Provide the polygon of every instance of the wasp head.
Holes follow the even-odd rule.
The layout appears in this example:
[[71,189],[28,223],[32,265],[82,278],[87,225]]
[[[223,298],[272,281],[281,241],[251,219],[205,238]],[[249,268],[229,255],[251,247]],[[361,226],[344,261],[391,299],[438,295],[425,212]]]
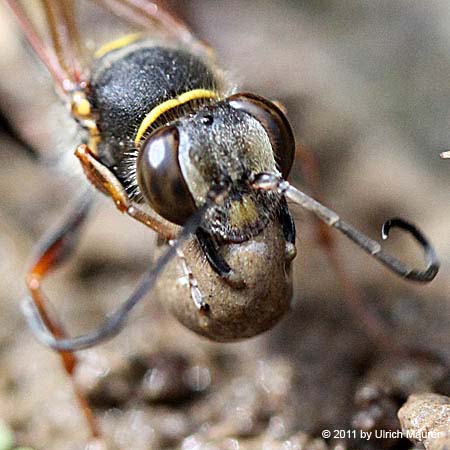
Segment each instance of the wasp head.
[[203,228],[217,238],[230,242],[242,242],[260,233],[278,211],[280,199],[278,193],[259,191],[252,188],[250,181],[255,174],[263,172],[280,173],[286,178],[292,165],[294,154],[294,141],[289,124],[281,111],[273,104],[259,97],[249,94],[237,94],[220,102],[203,108],[195,113],[177,120],[151,134],[146,140],[138,159],[138,181],[143,195],[156,212],[172,222],[182,225],[193,212],[205,202],[208,192],[215,186],[226,186],[226,194],[224,202],[209,209],[202,224]]

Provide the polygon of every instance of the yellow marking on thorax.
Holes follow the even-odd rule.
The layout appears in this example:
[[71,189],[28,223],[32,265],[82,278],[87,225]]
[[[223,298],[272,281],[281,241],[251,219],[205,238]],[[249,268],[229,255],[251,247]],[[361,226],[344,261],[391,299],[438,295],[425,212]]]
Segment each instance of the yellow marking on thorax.
[[71,108],[72,114],[89,133],[89,147],[93,154],[97,155],[97,145],[100,141],[100,135],[95,121],[92,115],[92,110],[91,105],[89,101],[86,97],[86,93],[81,90],[73,92],[71,100]]
[[144,118],[139,128],[134,141],[136,147],[138,146],[143,136],[148,129],[157,119],[161,115],[171,109],[196,99],[209,99],[218,97],[215,92],[205,89],[195,89],[184,93],[175,98],[167,100],[153,108]]
[[91,107],[90,103],[86,97],[85,91],[80,91],[73,92],[71,100],[71,110],[73,115],[77,118],[81,120],[85,119],[90,118],[91,112]]
[[111,51],[119,49],[125,47],[125,46],[134,42],[140,38],[142,34],[140,33],[133,33],[135,34],[130,34],[106,43],[99,48],[95,53],[95,58],[99,58],[103,56]]

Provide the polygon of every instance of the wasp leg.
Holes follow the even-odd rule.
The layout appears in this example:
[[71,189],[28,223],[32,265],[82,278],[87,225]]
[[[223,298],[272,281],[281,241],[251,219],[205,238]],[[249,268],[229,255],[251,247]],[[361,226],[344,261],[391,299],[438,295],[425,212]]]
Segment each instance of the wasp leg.
[[98,190],[111,197],[118,209],[151,228],[167,240],[175,239],[177,230],[176,227],[158,216],[150,214],[150,211],[144,210],[142,206],[131,202],[125,190],[120,182],[110,170],[98,160],[87,146],[83,144],[78,147],[75,153],[79,160],[88,179]]
[[201,248],[213,270],[224,280],[231,285],[237,288],[241,288],[245,286],[245,282],[228,264],[219,252],[214,240],[211,238],[210,234],[201,228],[196,231],[196,235]]
[[148,292],[152,290],[158,277],[167,265],[177,253],[177,249],[196,231],[204,217],[207,210],[212,204],[221,204],[226,195],[221,186],[215,186],[209,191],[205,204],[194,213],[193,213],[169,248],[161,255],[152,269],[146,272],[133,292],[114,312],[109,315],[100,327],[80,336],[69,338],[55,338],[41,315],[37,306],[31,299],[26,298],[22,304],[22,308],[29,326],[37,339],[44,344],[56,350],[66,352],[75,351],[90,348],[116,336],[124,327],[128,316],[132,310],[145,296]]
[[80,41],[75,21],[75,13],[73,0],[67,1],[47,0],[43,0],[42,3],[54,48],[59,61],[68,74],[71,80],[78,85],[82,81],[82,69],[80,64],[81,52],[81,48]]
[[42,40],[29,19],[23,8],[18,4],[17,0],[6,0],[17,20],[27,40],[41,60],[62,92],[67,94],[69,90],[73,88],[73,83],[67,71],[63,66],[54,49],[50,49]]
[[171,14],[161,6],[159,2],[155,2],[146,0],[101,0],[105,5],[118,16],[122,16],[127,20],[133,23],[146,28],[153,25],[155,21],[162,25],[165,30],[173,35],[177,40],[186,45],[196,52],[208,57],[213,57],[213,50],[208,45],[197,38],[186,24],[178,18]]
[[[31,266],[27,274],[26,282],[30,293],[31,299],[42,320],[55,339],[60,339],[68,337],[63,327],[59,322],[54,313],[50,312],[48,300],[42,289],[42,283],[48,273],[61,265],[74,250],[80,228],[85,221],[91,204],[91,197],[88,195],[75,205],[72,212],[67,218],[64,223],[47,237],[43,239],[41,244],[38,244]],[[64,369],[72,383],[75,395],[90,428],[91,434],[95,438],[100,436],[98,425],[88,402],[75,381],[74,372],[78,362],[76,356],[69,351],[59,351]]]
[[[182,268],[189,285],[191,293],[191,297],[195,305],[200,312],[207,313],[209,310],[209,305],[205,302],[202,294],[198,286],[197,280],[193,274],[187,262],[184,254],[181,248],[177,246],[176,251],[177,255],[180,259],[182,264]],[[170,241],[168,245],[174,246],[178,243],[175,241]]]
[[283,233],[286,240],[286,261],[292,261],[296,257],[297,251],[295,245],[296,233],[295,224],[293,219],[289,211],[286,200],[285,198],[282,198],[280,209],[278,213],[278,217],[281,224]]

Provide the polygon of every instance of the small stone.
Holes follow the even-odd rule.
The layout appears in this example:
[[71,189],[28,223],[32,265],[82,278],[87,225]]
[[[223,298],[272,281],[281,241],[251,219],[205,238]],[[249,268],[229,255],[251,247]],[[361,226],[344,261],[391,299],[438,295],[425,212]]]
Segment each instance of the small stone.
[[411,395],[399,411],[398,415],[404,435],[410,439],[414,443],[422,443],[427,450],[446,450],[450,449],[450,398],[442,395],[428,393],[426,394]]

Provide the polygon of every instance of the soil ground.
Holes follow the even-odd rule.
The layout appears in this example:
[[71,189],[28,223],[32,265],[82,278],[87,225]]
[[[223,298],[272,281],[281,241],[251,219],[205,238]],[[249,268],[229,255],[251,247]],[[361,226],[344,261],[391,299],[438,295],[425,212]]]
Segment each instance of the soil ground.
[[[432,285],[409,283],[396,277],[335,233],[340,265],[362,297],[365,318],[374,316],[382,322],[388,333],[383,346],[376,346],[356,307],[352,306],[316,237],[314,219],[293,206],[298,232],[298,254],[294,266],[294,297],[292,310],[271,332],[236,344],[214,344],[181,327],[152,295],[134,314],[126,329],[112,342],[81,354],[77,378],[88,394],[111,449],[225,449],[401,449],[414,447],[407,439],[357,439],[353,433],[337,439],[320,437],[328,430],[372,430],[399,430],[396,414],[409,395],[430,391],[450,395],[450,239],[449,162],[439,160],[439,152],[450,147],[450,43],[448,2],[412,0],[350,1],[339,0],[218,2],[199,0],[170,3],[217,52],[219,61],[242,88],[280,101],[286,108],[298,140],[317,157],[323,200],[343,217],[375,239],[384,220],[398,215],[419,224],[433,243],[443,266]],[[46,450],[79,449],[87,443],[88,433],[56,355],[36,342],[25,325],[18,303],[25,293],[24,280],[27,257],[39,236],[60,218],[84,182],[70,163],[66,172],[36,163],[21,143],[11,137],[3,119],[0,146],[0,418],[14,433],[17,445]],[[100,197],[75,258],[47,282],[46,289],[73,334],[94,328],[132,289],[140,275],[152,263],[153,234],[119,214],[109,200]],[[55,155],[62,147],[72,159],[73,128],[57,125],[61,114],[46,80],[23,49],[2,4],[1,15],[0,108],[15,130],[35,147]],[[409,238],[394,232],[385,248],[414,265],[422,265],[419,251]],[[299,161],[292,170],[292,183],[310,192]],[[105,22],[94,14],[86,17],[85,29],[100,29]],[[394,352],[395,345],[408,350],[404,356]]]

